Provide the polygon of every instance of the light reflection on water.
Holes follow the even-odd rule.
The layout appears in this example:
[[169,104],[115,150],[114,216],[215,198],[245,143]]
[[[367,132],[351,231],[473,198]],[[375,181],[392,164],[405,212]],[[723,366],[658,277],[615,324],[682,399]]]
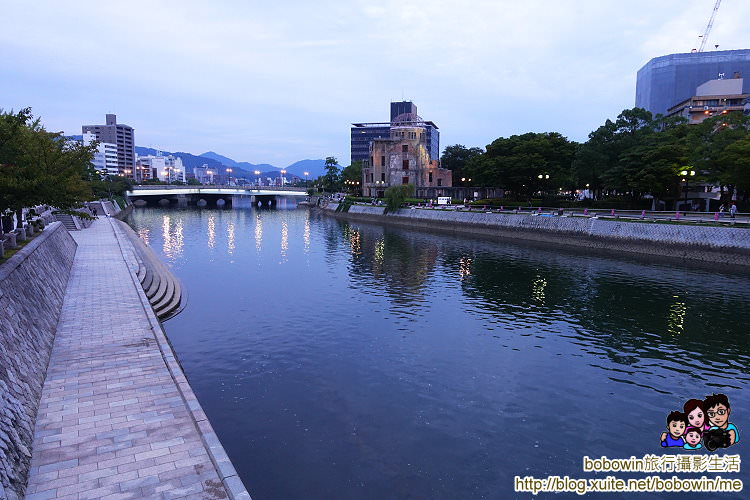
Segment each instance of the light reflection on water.
[[209,248],[214,248],[216,243],[215,238],[216,238],[215,227],[215,218],[213,215],[209,215],[207,223],[207,244]]
[[[618,259],[537,246],[513,245],[345,222],[299,210],[172,210],[147,208],[134,211],[130,223],[167,259],[190,293],[185,311],[164,326],[194,389],[251,493],[261,498],[512,498],[513,475],[586,477],[581,470],[581,456],[629,457],[662,452],[657,442],[667,414],[689,398],[723,391],[729,395],[733,413],[742,423],[750,413],[750,343],[747,325],[749,275],[650,263],[641,259]],[[228,248],[226,253],[206,251],[206,243]]]

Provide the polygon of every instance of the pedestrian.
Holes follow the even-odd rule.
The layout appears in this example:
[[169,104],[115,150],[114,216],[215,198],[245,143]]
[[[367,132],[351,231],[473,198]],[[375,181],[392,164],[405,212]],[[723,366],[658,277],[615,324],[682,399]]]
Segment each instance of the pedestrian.
[[733,202],[731,206],[729,211],[730,213],[730,217],[734,220],[737,210],[736,204]]
[[719,217],[722,218],[724,217],[725,212],[725,208],[724,204],[721,204],[719,208]]
[[97,215],[97,211],[95,207],[93,207],[91,208],[92,214],[95,218]]

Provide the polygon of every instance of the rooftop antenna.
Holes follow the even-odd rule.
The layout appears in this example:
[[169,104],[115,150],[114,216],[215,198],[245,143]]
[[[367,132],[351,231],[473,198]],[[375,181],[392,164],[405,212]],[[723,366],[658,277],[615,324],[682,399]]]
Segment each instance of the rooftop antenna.
[[[721,0],[716,0],[713,10],[705,30],[703,35],[699,36],[702,38],[700,46],[697,52],[703,52],[709,35],[713,25],[714,20],[721,3]],[[714,47],[718,48],[718,44]]]

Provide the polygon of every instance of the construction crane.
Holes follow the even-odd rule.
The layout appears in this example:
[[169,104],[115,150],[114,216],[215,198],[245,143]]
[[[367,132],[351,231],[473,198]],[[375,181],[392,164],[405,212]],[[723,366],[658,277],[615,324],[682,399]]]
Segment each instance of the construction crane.
[[713,10],[704,33],[701,37],[702,39],[698,52],[703,52],[705,46],[707,42],[710,31],[711,31],[714,20],[721,3],[721,0],[716,0]]

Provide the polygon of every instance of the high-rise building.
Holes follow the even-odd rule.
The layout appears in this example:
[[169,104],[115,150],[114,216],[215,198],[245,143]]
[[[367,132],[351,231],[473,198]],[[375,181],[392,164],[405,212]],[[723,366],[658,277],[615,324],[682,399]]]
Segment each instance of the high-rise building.
[[433,122],[423,120],[417,113],[417,106],[410,101],[390,102],[390,122],[371,122],[353,123],[351,130],[351,162],[359,161],[366,162],[370,156],[370,143],[377,139],[389,139],[391,135],[391,129],[395,126],[407,126],[412,125],[424,128],[426,140],[426,149],[432,160],[438,161],[440,156],[439,135],[438,127]]
[[[635,105],[656,114],[666,115],[672,107],[695,96],[697,87],[712,79],[732,78],[736,75],[745,76],[750,75],[750,49],[672,54],[654,58],[644,65],[637,73],[636,94]],[[741,94],[750,93],[750,78],[744,78]]]
[[82,130],[83,134],[90,133],[94,135],[98,141],[104,143],[115,144],[117,148],[117,165],[119,175],[123,175],[131,177],[135,177],[135,152],[134,129],[127,125],[116,123],[116,114],[106,114],[106,123],[103,125],[83,125]]
[[[109,175],[120,175],[118,163],[117,147],[116,144],[99,141],[97,150],[93,156],[92,163],[98,172],[104,172]],[[84,133],[82,137],[83,143],[86,146],[97,140],[95,134],[91,133]]]

